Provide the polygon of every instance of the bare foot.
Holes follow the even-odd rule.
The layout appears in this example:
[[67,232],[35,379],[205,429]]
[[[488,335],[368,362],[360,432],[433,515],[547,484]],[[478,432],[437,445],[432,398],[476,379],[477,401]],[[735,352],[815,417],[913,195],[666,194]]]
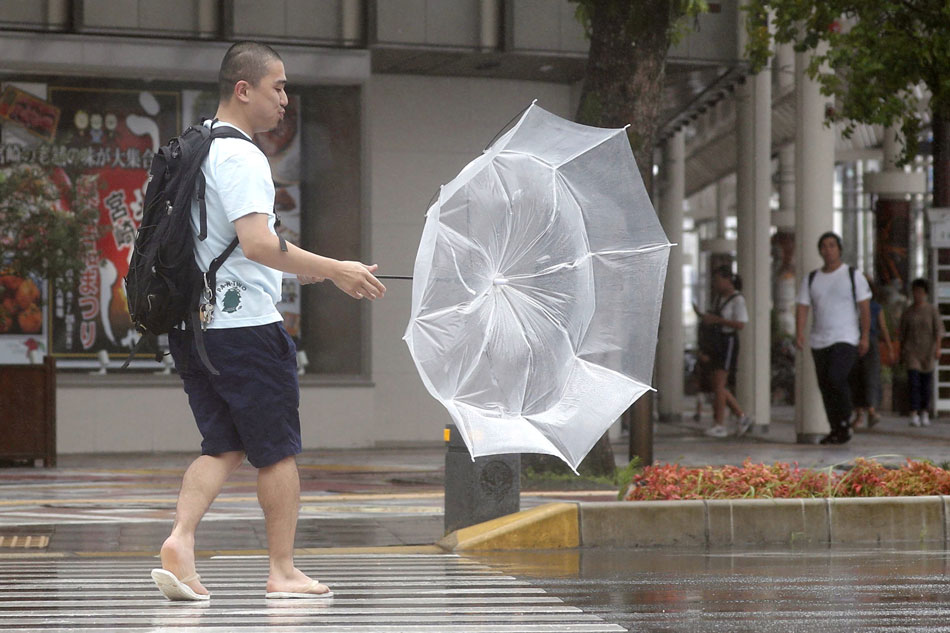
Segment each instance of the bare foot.
[[[160,555],[163,568],[176,576],[179,580],[195,574],[194,543],[187,543],[183,540],[173,536],[169,536],[163,543]],[[206,595],[210,593],[201,583],[198,578],[186,583],[196,593]]]
[[310,586],[314,581],[298,569],[293,567],[293,572],[288,576],[279,576],[276,572],[272,571],[268,579],[266,587],[267,592],[311,593],[317,595],[330,591],[329,587],[323,584],[319,583]]

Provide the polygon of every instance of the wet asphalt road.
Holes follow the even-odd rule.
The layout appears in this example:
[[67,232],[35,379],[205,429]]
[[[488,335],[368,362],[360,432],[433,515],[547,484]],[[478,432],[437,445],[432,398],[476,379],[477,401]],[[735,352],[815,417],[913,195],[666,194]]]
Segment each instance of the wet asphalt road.
[[165,602],[146,574],[156,561],[148,557],[39,559],[0,559],[0,630],[36,633],[75,631],[104,633],[281,631],[335,633],[411,633],[611,633],[623,630],[642,632],[919,632],[950,631],[950,584],[947,580],[948,556],[943,550],[840,549],[737,552],[597,550],[485,554],[480,556],[363,554],[300,557],[299,564],[327,581],[338,595],[331,602],[267,604],[262,595],[267,559],[243,556],[202,559],[198,564],[215,597],[201,605]]
[[945,550],[874,548],[850,549],[837,548],[812,550],[764,550],[737,552],[595,550],[561,553],[498,554],[477,557],[503,572],[523,579],[572,605],[628,630],[640,632],[687,632],[691,633],[753,631],[761,633],[796,632],[925,632],[950,631],[950,558]]

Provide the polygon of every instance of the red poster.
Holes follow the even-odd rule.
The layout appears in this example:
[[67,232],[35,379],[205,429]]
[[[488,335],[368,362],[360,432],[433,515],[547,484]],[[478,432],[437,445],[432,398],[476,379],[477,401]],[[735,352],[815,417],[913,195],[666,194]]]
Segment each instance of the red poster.
[[41,156],[41,150],[33,150],[32,161],[48,167],[57,181],[64,181],[76,190],[76,203],[96,205],[100,212],[98,239],[93,231],[89,239],[96,239],[99,254],[88,258],[85,269],[71,287],[57,289],[52,300],[52,350],[59,357],[93,357],[101,350],[117,353],[127,352],[136,338],[127,310],[123,279],[127,272],[135,233],[141,220],[144,191],[151,158],[158,147],[180,132],[180,93],[125,90],[98,90],[49,87],[49,101],[61,111],[55,142]]

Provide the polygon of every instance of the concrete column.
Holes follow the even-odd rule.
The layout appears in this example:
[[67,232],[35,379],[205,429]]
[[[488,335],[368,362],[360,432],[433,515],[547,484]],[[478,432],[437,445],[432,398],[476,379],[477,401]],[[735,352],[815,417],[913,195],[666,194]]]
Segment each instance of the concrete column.
[[734,182],[724,178],[715,183],[715,199],[716,215],[713,236],[700,241],[701,260],[699,268],[701,293],[698,298],[700,307],[704,309],[710,305],[710,299],[713,295],[711,281],[712,271],[723,265],[733,266],[736,243],[735,239],[727,239],[727,219],[730,213],[730,197],[734,188]]
[[363,27],[363,0],[342,0],[341,7],[341,17],[342,37],[346,46],[361,46],[364,40]]
[[743,279],[743,291],[750,318],[740,335],[740,347],[737,383],[737,397],[746,414],[752,416],[757,426],[767,426],[770,421],[770,348],[771,268],[770,261],[771,129],[771,71],[767,69],[747,79],[737,90],[737,239],[738,271]]
[[840,175],[840,181],[842,221],[840,235],[843,241],[842,260],[850,266],[857,266],[859,253],[859,235],[857,211],[859,204],[859,197],[856,192],[857,184],[856,170],[854,161],[844,163],[835,169]]
[[215,0],[199,0],[197,8],[197,20],[199,36],[203,38],[212,38],[218,36],[220,31],[220,24],[219,3]]
[[[820,94],[819,84],[808,77],[805,71],[811,57],[810,53],[796,53],[796,95],[795,184],[796,190],[795,241],[796,279],[800,282],[812,270],[821,266],[822,262],[817,249],[817,241],[822,233],[832,228],[834,173],[835,131],[824,124],[826,107],[832,105],[829,99]],[[811,351],[806,347],[796,357],[796,379],[795,418],[797,441],[801,443],[814,443],[831,432],[818,387]],[[812,314],[810,310],[806,330],[810,332]]]
[[729,215],[728,195],[729,189],[724,181],[721,180],[716,183],[716,231],[715,238],[721,240],[726,238],[727,228],[727,219]]
[[717,214],[715,239],[707,241],[706,246],[710,254],[708,264],[707,276],[705,286],[705,296],[707,300],[712,296],[712,272],[723,265],[732,265],[734,260],[734,254],[736,250],[736,239],[727,239],[727,219],[732,209],[730,205],[730,199],[735,189],[735,182],[723,179],[716,184],[716,206]]
[[480,0],[479,6],[480,28],[479,43],[481,51],[488,52],[497,50],[500,46],[500,24],[501,8],[499,0]]
[[46,20],[48,25],[62,27],[69,23],[69,14],[70,8],[67,0],[47,0],[47,16]]
[[774,63],[776,89],[779,97],[787,92],[793,90],[795,85],[795,52],[792,44],[788,43],[777,45]]
[[795,271],[795,235],[794,231],[795,211],[795,148],[793,144],[788,144],[779,150],[778,184],[779,200],[779,210],[773,214],[773,223],[778,229],[772,239],[773,247],[772,251],[778,259],[773,262],[773,301],[780,329],[786,335],[795,336],[795,297],[797,290]]
[[667,141],[663,154],[662,189],[660,200],[659,218],[669,240],[676,245],[671,249],[663,298],[657,350],[656,375],[658,406],[660,419],[665,421],[678,420],[682,413],[684,357],[683,330],[683,294],[682,263],[683,211],[685,187],[685,156],[684,133],[681,129]]

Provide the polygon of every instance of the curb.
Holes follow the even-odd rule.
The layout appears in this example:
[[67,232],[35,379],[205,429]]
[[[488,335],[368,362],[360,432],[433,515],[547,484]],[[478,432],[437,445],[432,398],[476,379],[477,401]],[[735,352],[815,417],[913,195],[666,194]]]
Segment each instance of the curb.
[[915,497],[706,500],[551,503],[456,531],[443,538],[437,545],[448,551],[540,549],[591,547],[646,548],[693,547],[709,548],[735,546],[930,543],[950,544],[950,496],[923,496]]
[[575,548],[580,547],[580,521],[577,503],[556,503],[542,505],[528,510],[507,515],[452,532],[438,542],[438,546],[449,552],[488,550],[552,549]]

